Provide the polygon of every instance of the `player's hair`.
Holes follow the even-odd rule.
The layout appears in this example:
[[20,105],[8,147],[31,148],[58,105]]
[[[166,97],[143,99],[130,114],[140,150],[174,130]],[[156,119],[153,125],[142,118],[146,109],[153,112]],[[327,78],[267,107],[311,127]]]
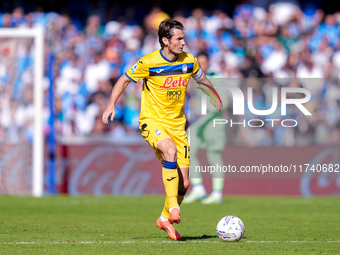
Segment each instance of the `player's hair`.
[[178,21],[170,19],[165,19],[160,23],[158,32],[159,42],[162,48],[164,47],[164,42],[163,44],[162,38],[164,37],[170,40],[173,35],[173,29],[179,29],[183,31],[184,31],[184,27],[182,23]]

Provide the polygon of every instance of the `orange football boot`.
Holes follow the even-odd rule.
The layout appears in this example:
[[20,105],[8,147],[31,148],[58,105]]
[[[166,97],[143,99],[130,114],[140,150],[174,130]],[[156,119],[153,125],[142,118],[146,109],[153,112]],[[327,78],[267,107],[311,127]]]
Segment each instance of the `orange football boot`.
[[156,222],[156,226],[161,229],[165,231],[169,237],[170,238],[174,240],[180,240],[181,238],[180,234],[178,233],[169,221],[163,222],[158,218]]

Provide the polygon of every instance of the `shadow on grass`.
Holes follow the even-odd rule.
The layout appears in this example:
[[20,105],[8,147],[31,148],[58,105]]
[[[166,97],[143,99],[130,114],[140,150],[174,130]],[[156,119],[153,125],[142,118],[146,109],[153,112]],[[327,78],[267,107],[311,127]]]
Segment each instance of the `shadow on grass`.
[[[214,239],[219,240],[218,236],[216,235],[205,235],[205,234],[201,236],[182,236],[181,240],[179,241],[195,241],[214,238]],[[142,237],[133,237],[130,239],[135,240],[141,240],[145,241],[146,240],[151,242],[154,241],[155,236],[146,236]],[[163,239],[165,239],[162,241],[173,241],[167,237],[165,235],[161,237]],[[160,236],[157,237],[160,238],[160,237]]]
[[204,235],[200,236],[182,236],[181,241],[197,240],[206,239],[216,238],[218,236],[216,235]]

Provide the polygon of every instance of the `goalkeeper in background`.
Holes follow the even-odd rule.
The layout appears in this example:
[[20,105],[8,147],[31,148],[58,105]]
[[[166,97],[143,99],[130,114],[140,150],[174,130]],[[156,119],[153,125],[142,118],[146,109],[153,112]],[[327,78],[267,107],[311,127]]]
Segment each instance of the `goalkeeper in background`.
[[129,69],[119,79],[113,88],[108,105],[102,116],[103,123],[107,125],[109,119],[113,121],[115,114],[115,105],[118,99],[130,82],[136,83],[143,79],[143,85],[141,101],[141,111],[139,121],[139,126],[141,134],[154,150],[157,158],[162,160],[162,174],[166,195],[164,207],[160,216],[156,222],[156,226],[165,231],[171,239],[180,240],[181,236],[171,224],[181,222],[180,207],[190,183],[189,177],[190,153],[189,144],[185,130],[186,119],[184,113],[185,93],[191,76],[195,79],[204,92],[212,96],[211,101],[219,112],[222,108],[222,103],[218,95],[202,70],[196,58],[189,53],[183,51],[185,44],[184,26],[179,22],[174,20],[166,19],[159,26],[158,35],[161,48],[139,59],[136,64]]
[[[190,125],[190,134],[191,144],[194,138],[196,146],[192,146],[190,154],[191,166],[195,167],[200,165],[197,155],[199,149],[205,149],[208,161],[210,165],[216,165],[224,166],[222,155],[222,153],[226,145],[226,129],[224,125],[218,125],[214,127],[212,125],[212,119],[220,119],[224,118],[222,115],[224,111],[216,112],[208,107],[208,114],[200,117]],[[211,195],[207,197],[206,189],[203,184],[202,173],[191,171],[190,176],[191,185],[193,185],[191,193],[185,198],[184,203],[191,203],[196,201],[200,201],[204,204],[218,204],[222,203],[222,193],[224,185],[224,172],[216,172],[212,173],[212,191]],[[201,53],[196,57],[203,71],[209,79],[214,79],[215,86],[219,82],[224,82],[222,75],[215,74],[208,71],[209,65],[209,60],[208,55],[204,53]],[[226,93],[219,93],[222,99],[225,109],[227,106],[228,97],[226,97]]]

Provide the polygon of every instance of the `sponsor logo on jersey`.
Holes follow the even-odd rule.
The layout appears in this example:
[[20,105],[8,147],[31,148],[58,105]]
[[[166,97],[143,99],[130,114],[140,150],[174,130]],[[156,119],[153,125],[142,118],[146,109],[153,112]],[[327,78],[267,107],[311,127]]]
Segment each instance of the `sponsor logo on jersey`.
[[162,88],[168,89],[178,87],[184,86],[183,87],[187,86],[188,82],[188,79],[184,79],[181,77],[177,78],[179,79],[175,79],[171,76],[170,76],[166,78],[163,85],[159,87]]
[[157,136],[161,135],[161,132],[158,128],[156,131],[155,129],[155,133]]
[[186,64],[183,64],[182,66],[182,70],[183,74],[187,73],[188,68]]
[[182,91],[180,90],[171,90],[167,91],[167,100],[177,100],[181,97],[182,93]]

